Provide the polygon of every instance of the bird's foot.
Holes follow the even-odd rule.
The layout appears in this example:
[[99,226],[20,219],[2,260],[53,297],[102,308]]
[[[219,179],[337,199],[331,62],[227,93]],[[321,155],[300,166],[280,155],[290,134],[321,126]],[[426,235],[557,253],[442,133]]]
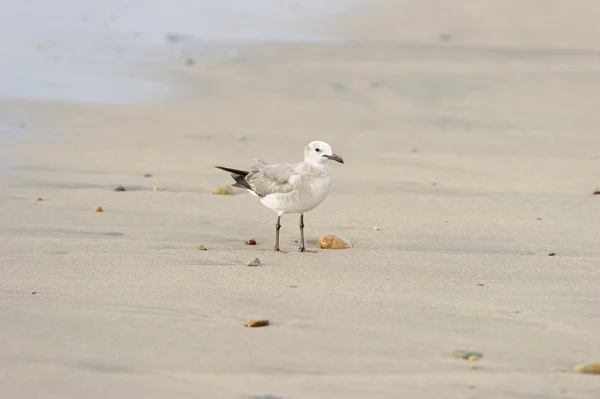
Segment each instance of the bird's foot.
[[305,248],[306,247],[302,246],[300,247],[299,248],[300,253],[301,252],[305,252]]

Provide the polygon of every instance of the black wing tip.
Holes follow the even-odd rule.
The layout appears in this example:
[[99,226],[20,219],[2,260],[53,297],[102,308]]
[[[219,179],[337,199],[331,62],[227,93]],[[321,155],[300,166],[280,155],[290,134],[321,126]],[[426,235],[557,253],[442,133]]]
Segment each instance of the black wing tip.
[[249,171],[247,171],[236,169],[225,167],[219,166],[215,166],[215,168],[234,174],[239,175],[244,177],[248,175],[249,173]]

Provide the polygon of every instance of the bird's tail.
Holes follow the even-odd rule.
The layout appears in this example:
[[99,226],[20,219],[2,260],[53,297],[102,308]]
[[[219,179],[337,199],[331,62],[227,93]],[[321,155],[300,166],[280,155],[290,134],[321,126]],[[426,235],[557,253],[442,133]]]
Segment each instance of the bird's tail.
[[219,166],[215,166],[216,168],[227,172],[245,177],[246,176],[249,174],[249,171],[240,170],[236,169]]
[[216,166],[216,168],[227,172],[231,173],[231,177],[236,181],[232,186],[244,189],[252,190],[251,186],[248,183],[244,178],[250,173],[247,171],[245,171],[231,168]]

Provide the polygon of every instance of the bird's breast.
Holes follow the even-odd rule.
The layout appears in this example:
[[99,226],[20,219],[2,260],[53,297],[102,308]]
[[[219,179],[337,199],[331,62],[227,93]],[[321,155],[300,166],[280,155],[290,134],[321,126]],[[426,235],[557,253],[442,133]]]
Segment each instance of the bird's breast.
[[303,213],[312,210],[317,206],[325,199],[329,192],[331,187],[331,176],[324,176],[314,179],[305,179],[298,185],[294,191],[287,193],[273,194],[269,195],[262,199],[262,203],[273,210],[279,213]]

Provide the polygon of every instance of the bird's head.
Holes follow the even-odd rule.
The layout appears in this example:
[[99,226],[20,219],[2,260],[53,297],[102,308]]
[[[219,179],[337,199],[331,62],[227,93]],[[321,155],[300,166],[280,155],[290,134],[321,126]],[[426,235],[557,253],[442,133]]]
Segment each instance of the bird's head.
[[320,164],[325,163],[329,160],[333,160],[343,164],[344,162],[342,158],[338,155],[332,152],[331,146],[325,142],[317,141],[313,141],[306,146],[305,151],[305,161],[314,164]]

